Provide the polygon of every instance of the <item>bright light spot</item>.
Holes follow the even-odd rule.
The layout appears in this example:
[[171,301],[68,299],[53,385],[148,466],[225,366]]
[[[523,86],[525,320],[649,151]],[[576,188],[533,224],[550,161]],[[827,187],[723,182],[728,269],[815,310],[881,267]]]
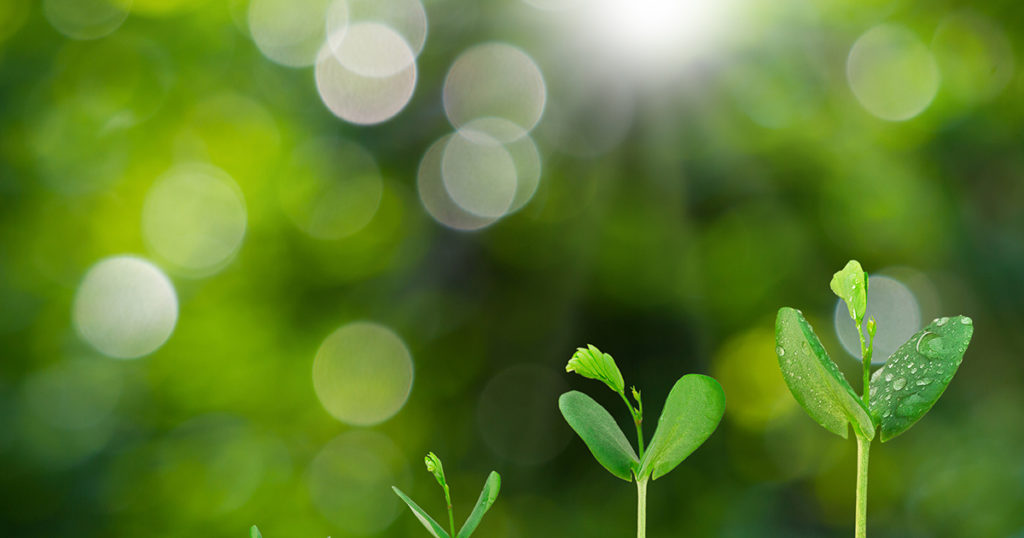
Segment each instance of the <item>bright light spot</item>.
[[362,230],[377,213],[383,194],[383,181],[373,156],[359,144],[342,139],[315,139],[297,148],[286,168],[280,175],[279,198],[283,208],[298,228],[315,238],[327,240],[341,239]]
[[563,379],[550,369],[532,365],[518,365],[509,368],[492,378],[482,392],[478,409],[478,424],[483,438],[489,448],[501,457],[524,466],[536,466],[550,460],[564,449],[570,438],[556,405],[551,405],[567,388]]
[[126,20],[132,4],[131,0],[43,0],[43,13],[47,20],[61,33],[71,38],[83,40],[101,38],[113,32]]
[[318,52],[325,39],[325,21],[329,0],[252,0],[249,6],[248,19],[250,32],[254,42],[265,56],[276,63],[290,67],[303,67],[313,64],[317,57]]
[[421,160],[417,175],[417,186],[420,199],[428,213],[438,222],[453,229],[462,230],[476,230],[487,226],[495,222],[498,218],[487,218],[472,214],[462,208],[452,200],[447,190],[441,172],[442,160],[448,143],[455,135],[445,135],[429,147]]
[[392,76],[406,69],[415,62],[415,55],[401,35],[389,27],[378,23],[358,23],[348,28],[344,38],[338,41],[336,45],[332,45],[332,51],[341,66],[356,74],[364,77],[381,78]]
[[246,208],[241,191],[228,174],[215,167],[202,164],[187,164],[175,167],[159,178],[150,189],[142,210],[142,233],[148,247],[159,256],[190,276],[207,276],[222,268],[239,250],[246,228]]
[[402,408],[410,393],[413,380],[413,363],[409,352],[401,338],[390,329],[382,325],[370,322],[354,322],[338,329],[326,338],[317,353],[313,366],[313,381],[315,391],[325,409],[342,422],[363,426],[377,424],[390,418]]
[[117,358],[137,358],[155,351],[170,337],[177,320],[178,306],[174,287],[165,275],[150,262],[133,256],[117,256],[101,260],[87,272],[76,293],[73,309],[73,321],[81,337],[104,354]]
[[527,4],[535,8],[546,11],[566,11],[580,6],[583,2],[583,0],[522,0]]
[[847,63],[847,76],[851,89],[861,105],[873,115],[888,121],[903,121],[915,117],[927,108],[932,101],[938,89],[940,80],[938,67],[932,54],[910,30],[894,24],[884,24],[873,27],[862,35],[851,48]]
[[313,502],[323,515],[348,534],[359,535],[376,535],[390,525],[401,512],[400,500],[392,493],[391,487],[408,480],[408,468],[404,458],[393,442],[387,437],[377,432],[356,430],[339,435],[324,446],[311,463],[307,474],[310,492]]
[[795,402],[789,392],[780,371],[774,350],[775,336],[771,330],[758,328],[742,334],[726,342],[714,357],[712,367],[713,376],[727,386],[733,388],[727,412],[736,423],[753,431],[762,431],[772,422],[783,416],[795,407]]
[[725,0],[712,1],[704,0],[596,0],[592,5],[588,6],[584,21],[591,40],[598,42],[606,54],[611,55],[621,62],[629,62],[645,68],[655,68],[661,73],[677,64],[703,55],[723,32],[729,2]]
[[1014,70],[1014,60],[1012,46],[1006,34],[996,22],[977,14],[961,11],[947,17],[941,22],[934,35],[932,46],[942,73],[944,87],[963,103],[973,104],[990,100],[1001,92],[1011,80]]
[[[872,364],[882,364],[921,327],[921,317],[919,305],[913,292],[901,282],[890,277],[872,274],[869,278],[868,298],[864,334],[867,339],[866,323],[868,318],[875,317],[877,330],[874,343]],[[841,300],[837,300],[834,318],[836,332],[844,348],[850,355],[859,360],[861,356],[859,337],[846,305]]]
[[515,196],[517,181],[515,164],[511,157],[500,142],[484,133],[465,129],[461,129],[450,138],[445,148],[441,164],[442,175],[445,186],[452,200],[466,211],[485,218],[499,218],[507,212]]
[[460,128],[472,120],[485,117],[495,117],[509,120],[528,132],[537,124],[543,112],[546,99],[546,86],[540,70],[534,61],[523,51],[510,45],[498,43],[476,45],[459,56],[450,69],[444,84],[443,97],[444,106],[448,119],[454,127]]
[[[417,57],[424,47],[427,33],[427,19],[425,10],[420,0],[336,0],[335,4],[344,2],[348,20],[353,23],[362,22],[368,22],[379,23],[390,28],[399,34]],[[328,26],[328,35],[338,27],[337,23]],[[341,10],[341,7],[331,9]]]
[[[398,114],[406,105],[412,97],[416,81],[417,71],[415,62],[411,62],[407,67],[392,75],[384,77],[363,76],[345,67],[331,50],[331,45],[327,44],[320,52],[315,69],[316,85],[322,101],[335,116],[355,124],[366,125],[384,122]],[[369,61],[359,61],[358,65],[368,65]],[[343,48],[347,37],[340,41]],[[365,50],[361,45],[358,49]]]

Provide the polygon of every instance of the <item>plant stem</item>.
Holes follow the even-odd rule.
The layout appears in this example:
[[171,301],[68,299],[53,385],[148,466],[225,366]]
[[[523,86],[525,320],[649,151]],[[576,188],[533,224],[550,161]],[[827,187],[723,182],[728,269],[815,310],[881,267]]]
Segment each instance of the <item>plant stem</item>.
[[642,460],[644,453],[644,443],[642,431],[642,417],[641,412],[634,408],[624,393],[620,392],[619,394],[627,406],[633,419],[636,428],[638,441],[638,457]]
[[862,384],[862,400],[866,407],[869,405],[870,366],[871,362],[871,350],[864,337],[862,324],[862,320],[856,320],[857,328],[861,346],[862,356],[863,386]]
[[453,538],[456,536],[455,531],[454,519],[452,501],[451,503],[449,488],[447,485],[443,486],[444,491],[447,505],[447,511],[448,511],[451,534],[450,536]]
[[638,498],[637,521],[637,538],[645,538],[646,534],[646,507],[647,487],[648,479],[638,480],[637,479]]
[[867,493],[868,475],[869,451],[871,441],[857,437],[858,454],[856,494],[855,534],[855,538],[866,538]]

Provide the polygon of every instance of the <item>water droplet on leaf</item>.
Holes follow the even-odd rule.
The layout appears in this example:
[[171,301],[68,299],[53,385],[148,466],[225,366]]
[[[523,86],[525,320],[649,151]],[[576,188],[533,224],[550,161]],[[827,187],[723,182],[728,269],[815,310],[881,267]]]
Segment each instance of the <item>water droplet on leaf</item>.
[[902,377],[901,377],[899,378],[898,378],[894,381],[892,386],[894,390],[901,390],[906,384],[906,379]]

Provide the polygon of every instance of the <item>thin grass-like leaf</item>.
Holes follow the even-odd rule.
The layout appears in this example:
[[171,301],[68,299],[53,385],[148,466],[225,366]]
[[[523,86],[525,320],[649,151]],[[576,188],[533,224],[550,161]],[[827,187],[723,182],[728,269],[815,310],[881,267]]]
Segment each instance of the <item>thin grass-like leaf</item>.
[[430,533],[436,538],[450,538],[449,534],[421,508],[398,488],[393,486],[392,488],[397,495],[406,503],[417,518]]
[[488,477],[476,504],[473,510],[458,533],[457,538],[469,538],[476,529],[485,514],[493,504],[497,498],[500,490],[501,480],[500,475],[492,470]]

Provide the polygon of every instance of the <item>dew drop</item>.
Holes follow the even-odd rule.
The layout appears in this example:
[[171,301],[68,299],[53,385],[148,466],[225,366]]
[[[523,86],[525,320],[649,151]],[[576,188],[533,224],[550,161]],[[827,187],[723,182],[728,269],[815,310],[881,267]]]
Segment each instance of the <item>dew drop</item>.
[[916,374],[918,371],[918,367],[917,369],[916,367],[911,369],[911,374]]
[[938,326],[943,326],[944,324],[948,322],[948,317],[943,317],[941,318],[940,318],[935,321],[937,327]]
[[960,322],[965,325],[971,325],[972,323],[972,319],[967,317],[960,317]]
[[885,376],[885,381],[888,382],[892,381],[893,375],[890,373]]
[[919,386],[925,386],[931,383],[931,379],[927,378],[921,378],[915,383]]
[[891,410],[886,410],[883,415],[883,418],[887,418],[891,416]]
[[892,386],[894,390],[901,390],[906,384],[906,379],[902,377],[895,379]]
[[776,349],[777,355],[781,357],[785,355],[785,351],[783,347],[781,346],[777,346]]

